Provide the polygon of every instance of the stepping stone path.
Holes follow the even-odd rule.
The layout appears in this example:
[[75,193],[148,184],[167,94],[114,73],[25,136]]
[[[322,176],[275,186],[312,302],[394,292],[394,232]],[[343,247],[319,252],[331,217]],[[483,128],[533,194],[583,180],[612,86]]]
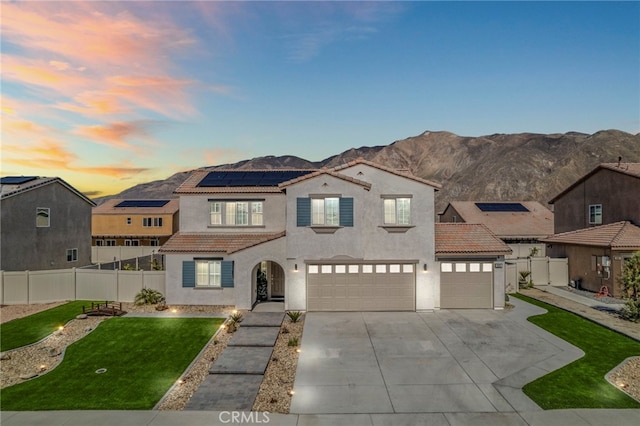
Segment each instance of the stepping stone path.
[[203,382],[185,406],[185,410],[203,410],[216,411],[251,410],[258,392],[268,364],[284,318],[284,313],[278,312],[249,312],[245,316],[240,326],[231,339],[226,348],[210,369],[210,374]]

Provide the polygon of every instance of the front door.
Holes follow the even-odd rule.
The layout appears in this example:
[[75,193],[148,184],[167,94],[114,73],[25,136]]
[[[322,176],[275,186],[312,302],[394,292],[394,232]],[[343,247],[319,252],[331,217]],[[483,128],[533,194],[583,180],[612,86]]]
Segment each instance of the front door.
[[284,272],[282,268],[277,264],[271,261],[269,265],[270,273],[270,279],[269,279],[271,290],[271,298],[284,298]]

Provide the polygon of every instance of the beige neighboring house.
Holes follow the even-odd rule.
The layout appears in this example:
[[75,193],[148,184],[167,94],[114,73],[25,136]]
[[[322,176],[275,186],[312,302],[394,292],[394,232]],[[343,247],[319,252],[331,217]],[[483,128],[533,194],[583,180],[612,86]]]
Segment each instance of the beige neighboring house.
[[554,234],[554,214],[540,203],[536,201],[508,201],[504,202],[488,201],[452,201],[439,216],[439,223],[457,223],[480,224],[485,225],[490,231],[512,248],[512,254],[506,258],[525,258],[529,256],[533,248],[537,248],[537,256],[546,256],[545,245],[539,240]]
[[179,199],[132,200],[112,199],[92,209],[92,242],[93,246],[159,247],[165,243],[170,237],[178,231],[179,221]]

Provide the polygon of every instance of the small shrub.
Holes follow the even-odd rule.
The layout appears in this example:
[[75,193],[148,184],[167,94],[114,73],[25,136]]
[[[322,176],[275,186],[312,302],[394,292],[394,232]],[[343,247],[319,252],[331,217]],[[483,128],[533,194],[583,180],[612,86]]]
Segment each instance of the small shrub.
[[624,319],[634,322],[640,322],[640,300],[636,300],[628,299],[623,306],[620,311],[620,316]]
[[240,313],[239,312],[232,314],[230,317],[230,321],[237,323],[241,322],[243,319],[243,315]]
[[134,298],[134,304],[138,305],[151,304],[156,304],[164,301],[164,297],[160,291],[152,289],[147,288],[143,288]]
[[522,288],[532,288],[533,286],[533,281],[530,279],[531,273],[530,271],[520,271],[519,274],[520,276],[518,281],[519,283],[519,287]]
[[289,329],[287,327],[283,327],[281,331],[282,334],[286,334],[290,333]]
[[298,311],[289,311],[288,310],[287,315],[291,321],[291,322],[296,323],[301,317],[302,316],[302,312]]
[[298,338],[296,337],[291,337],[288,342],[288,346],[291,347],[295,347],[299,345]]

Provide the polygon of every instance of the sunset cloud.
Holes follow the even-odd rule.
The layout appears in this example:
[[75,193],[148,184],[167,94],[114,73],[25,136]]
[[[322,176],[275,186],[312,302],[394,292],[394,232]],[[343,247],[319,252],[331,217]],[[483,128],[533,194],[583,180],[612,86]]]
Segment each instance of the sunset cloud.
[[134,150],[139,149],[126,140],[132,138],[149,138],[147,129],[152,123],[148,121],[137,121],[135,122],[119,122],[102,125],[79,126],[75,129],[74,133],[92,140],[92,141],[123,149],[132,149]]

